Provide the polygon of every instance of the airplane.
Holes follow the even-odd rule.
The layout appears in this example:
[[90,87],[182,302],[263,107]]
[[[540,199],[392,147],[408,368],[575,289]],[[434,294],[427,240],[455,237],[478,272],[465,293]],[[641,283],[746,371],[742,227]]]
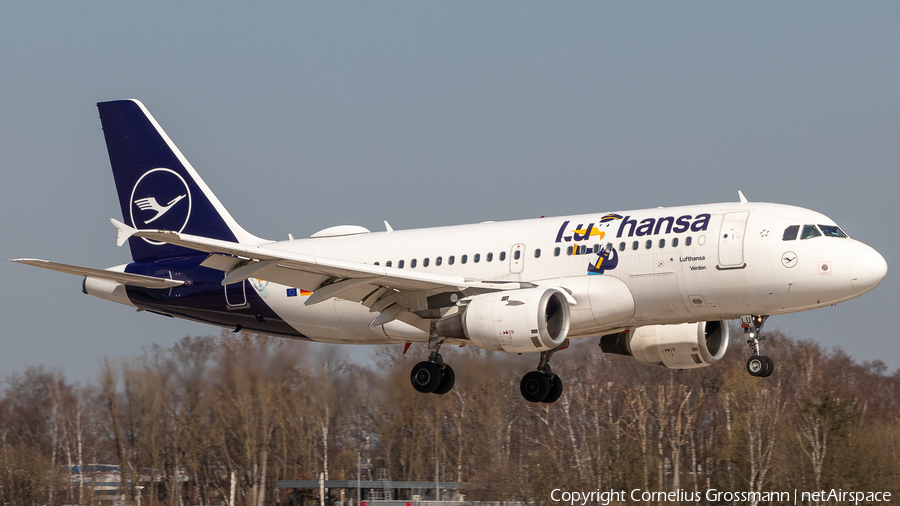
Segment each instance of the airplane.
[[417,392],[446,394],[453,388],[456,375],[440,354],[442,345],[470,345],[493,351],[540,354],[537,368],[523,376],[519,388],[526,401],[552,403],[560,397],[564,383],[551,369],[550,358],[576,338],[598,337],[601,352],[631,356],[638,361],[674,369],[709,367],[724,357],[730,340],[727,321],[739,318],[751,352],[746,367],[751,376],[766,377],[774,371],[774,360],[761,354],[762,329],[769,316],[809,310],[848,301],[874,289],[887,275],[887,263],[875,249],[849,237],[833,220],[815,211],[789,205],[750,202],[739,192],[739,202],[611,212],[394,231],[386,221],[383,233],[352,225],[331,226],[306,238],[271,241],[250,234],[237,223],[141,102],[121,99],[97,104],[124,220],[109,219],[117,229],[117,245],[129,244],[132,263],[101,269],[23,258],[10,261],[83,276],[82,293],[161,315],[286,338],[343,344],[394,344],[427,343],[428,357],[412,368],[410,381]]

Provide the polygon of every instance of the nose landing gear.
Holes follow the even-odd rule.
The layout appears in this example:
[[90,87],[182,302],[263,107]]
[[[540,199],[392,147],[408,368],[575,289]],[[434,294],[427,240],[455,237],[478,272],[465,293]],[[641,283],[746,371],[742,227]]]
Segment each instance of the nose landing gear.
[[760,342],[766,338],[760,335],[761,330],[768,317],[767,315],[743,315],[741,318],[741,324],[744,332],[748,339],[747,342],[753,353],[753,355],[748,359],[746,367],[749,374],[755,377],[768,377],[774,370],[774,362],[770,357],[760,355]]

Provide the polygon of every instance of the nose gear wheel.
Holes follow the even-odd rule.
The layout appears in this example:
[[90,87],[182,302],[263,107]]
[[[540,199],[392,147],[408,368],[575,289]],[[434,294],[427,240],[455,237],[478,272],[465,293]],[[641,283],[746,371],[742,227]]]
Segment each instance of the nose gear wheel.
[[774,370],[774,361],[770,358],[766,356],[762,356],[760,350],[760,343],[767,338],[760,334],[762,328],[768,317],[767,315],[743,315],[741,318],[741,323],[744,333],[747,337],[747,342],[752,351],[752,356],[748,359],[746,367],[749,374],[755,377],[768,377]]

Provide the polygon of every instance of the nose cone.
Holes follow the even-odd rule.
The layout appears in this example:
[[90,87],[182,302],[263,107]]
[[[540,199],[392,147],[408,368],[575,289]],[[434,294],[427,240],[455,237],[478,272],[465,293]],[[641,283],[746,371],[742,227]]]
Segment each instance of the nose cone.
[[865,293],[875,288],[885,278],[887,271],[887,264],[882,255],[872,248],[864,244],[860,244],[860,248],[855,251],[853,256],[850,260],[850,269],[851,281],[854,288],[859,294]]

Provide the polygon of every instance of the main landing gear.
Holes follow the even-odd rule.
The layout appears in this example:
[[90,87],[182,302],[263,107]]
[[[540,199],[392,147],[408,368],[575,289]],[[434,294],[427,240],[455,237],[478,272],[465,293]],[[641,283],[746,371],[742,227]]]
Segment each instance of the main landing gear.
[[770,357],[760,355],[760,342],[766,338],[760,335],[760,331],[768,317],[767,315],[743,315],[741,318],[741,324],[744,332],[748,338],[747,342],[753,353],[746,365],[748,371],[751,376],[760,377],[766,377],[772,374],[774,370],[774,362]]
[[[453,388],[455,381],[455,374],[452,368],[444,362],[439,350],[445,339],[432,331],[429,337],[428,347],[431,352],[428,360],[417,363],[412,369],[410,377],[411,383],[415,390],[421,393],[432,393],[440,395],[446,394]],[[541,353],[540,360],[537,370],[528,373],[521,379],[520,390],[524,398],[530,402],[554,403],[559,399],[563,390],[562,380],[551,370],[549,363],[550,359],[554,353],[568,347],[568,339],[563,344],[556,348]]]
[[448,393],[453,387],[455,383],[455,375],[453,370],[449,365],[445,364],[439,351],[445,339],[432,331],[429,337],[428,347],[431,352],[428,360],[420,362],[413,367],[410,378],[413,387],[420,393],[432,393],[440,395]]
[[522,379],[520,385],[520,392],[527,401],[537,403],[537,402],[552,403],[558,400],[562,393],[563,389],[562,381],[551,369],[549,363],[550,359],[554,353],[568,347],[568,339],[563,344],[552,350],[541,352],[539,364],[537,370],[527,373]]

